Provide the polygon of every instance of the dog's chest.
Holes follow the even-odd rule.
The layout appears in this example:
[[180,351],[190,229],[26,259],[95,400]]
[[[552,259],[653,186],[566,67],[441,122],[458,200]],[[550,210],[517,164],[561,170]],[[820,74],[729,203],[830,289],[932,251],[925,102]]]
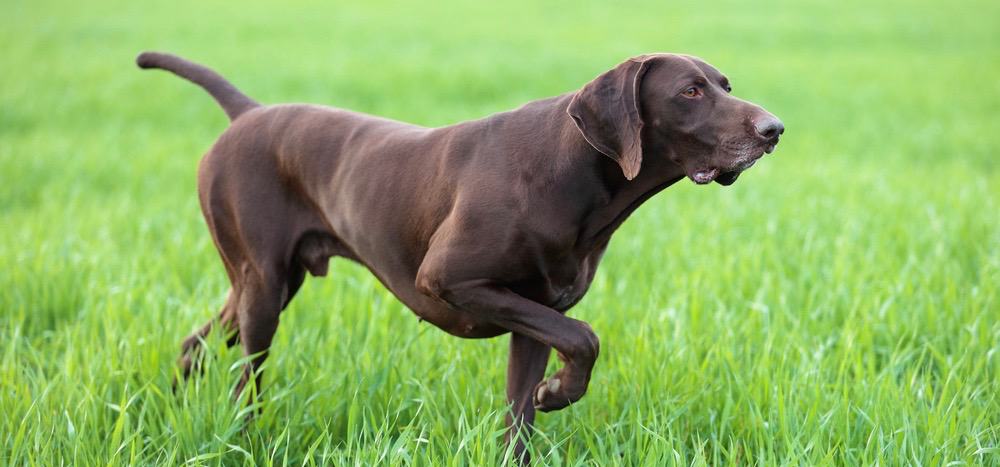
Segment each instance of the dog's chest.
[[567,310],[581,300],[589,287],[589,284],[575,284],[570,286],[561,287],[553,291],[553,300],[550,306],[554,309],[561,311]]
[[580,301],[589,289],[604,251],[602,247],[576,260],[564,263],[554,269],[548,279],[547,295],[545,303],[556,310],[563,311],[567,310]]

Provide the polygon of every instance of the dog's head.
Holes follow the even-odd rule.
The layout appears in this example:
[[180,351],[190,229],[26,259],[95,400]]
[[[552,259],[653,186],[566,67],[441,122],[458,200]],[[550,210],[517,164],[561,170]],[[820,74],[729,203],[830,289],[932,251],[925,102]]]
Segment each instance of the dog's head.
[[646,153],[645,158],[664,157],[681,167],[686,175],[695,183],[706,184],[715,181],[723,185],[731,185],[741,172],[753,165],[763,154],[772,152],[785,128],[780,120],[760,107],[732,96],[729,80],[712,66],[695,57],[669,54],[655,54],[632,58],[585,85],[572,99],[567,110],[588,143],[620,165],[626,178],[630,180],[638,175],[643,158],[643,141],[653,142],[647,145],[665,153]]

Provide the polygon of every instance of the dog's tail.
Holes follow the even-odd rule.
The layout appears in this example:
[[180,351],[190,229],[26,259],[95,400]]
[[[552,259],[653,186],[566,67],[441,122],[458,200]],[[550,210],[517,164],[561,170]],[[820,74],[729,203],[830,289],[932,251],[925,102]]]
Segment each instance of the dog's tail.
[[171,54],[152,52],[143,52],[137,57],[136,62],[139,67],[144,69],[157,68],[167,70],[204,88],[221,106],[231,121],[248,111],[261,105],[241,92],[219,74],[208,68]]

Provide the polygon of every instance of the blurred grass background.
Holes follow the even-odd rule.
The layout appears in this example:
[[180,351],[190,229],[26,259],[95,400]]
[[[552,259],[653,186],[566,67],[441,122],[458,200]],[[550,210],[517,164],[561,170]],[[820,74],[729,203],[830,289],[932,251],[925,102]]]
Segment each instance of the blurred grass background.
[[736,95],[759,103],[783,119],[788,129],[778,149],[729,188],[680,183],[645,204],[617,234],[590,293],[571,313],[591,323],[602,338],[602,354],[586,399],[565,411],[541,416],[532,449],[538,463],[557,465],[859,465],[997,465],[1000,461],[1000,303],[1000,178],[996,156],[1000,145],[1000,3],[976,0],[944,4],[929,1],[609,2],[236,2],[11,1],[0,7],[0,382],[0,463],[9,465],[186,464],[206,465],[333,464],[493,465],[509,460],[502,444],[506,339],[461,341],[420,323],[362,268],[338,261],[327,280],[310,280],[284,315],[268,365],[263,413],[244,431],[239,405],[228,402],[240,355],[214,339],[207,373],[174,396],[169,382],[180,339],[215,313],[228,286],[196,204],[196,162],[227,124],[224,115],[203,91],[166,73],[139,72],[132,61],[139,50],[167,50],[210,65],[260,102],[317,102],[429,125],[442,125],[512,108],[524,102],[573,90],[631,55],[660,50],[701,55],[732,78]]

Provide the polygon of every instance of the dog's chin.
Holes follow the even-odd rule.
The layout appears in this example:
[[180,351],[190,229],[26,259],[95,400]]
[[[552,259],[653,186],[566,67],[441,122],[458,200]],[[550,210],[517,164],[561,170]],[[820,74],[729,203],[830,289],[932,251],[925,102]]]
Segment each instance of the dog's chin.
[[720,185],[727,186],[732,185],[738,178],[742,171],[736,170],[722,173],[713,180]]
[[736,158],[736,162],[725,169],[715,167],[696,170],[689,174],[689,178],[697,184],[708,184],[714,181],[719,184],[724,186],[728,186],[733,184],[743,172],[751,167],[766,153],[772,152],[774,148],[773,144],[749,155],[743,155]]
[[727,170],[723,170],[716,168],[697,170],[688,175],[691,180],[697,184],[701,185],[708,184],[714,181],[719,184],[724,186],[728,186],[733,184],[744,170],[753,164],[752,162],[745,167],[737,167]]

